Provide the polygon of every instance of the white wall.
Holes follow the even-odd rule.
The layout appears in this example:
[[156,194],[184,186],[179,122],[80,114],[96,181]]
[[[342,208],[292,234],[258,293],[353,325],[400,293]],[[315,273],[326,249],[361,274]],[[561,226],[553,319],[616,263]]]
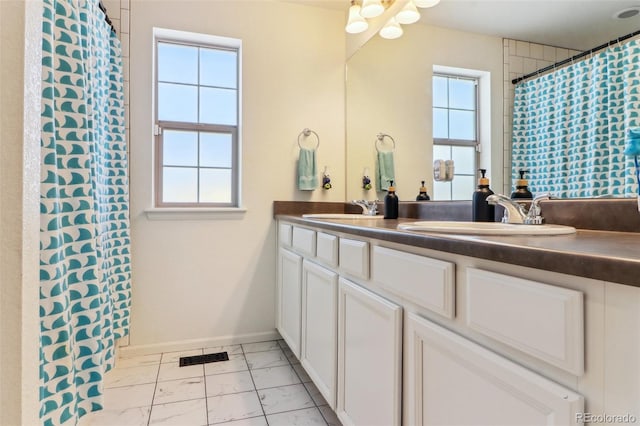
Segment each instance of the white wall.
[[[130,47],[131,51],[130,124],[131,200],[133,277],[133,299],[130,342],[133,349],[157,349],[169,342],[188,341],[195,345],[227,336],[248,336],[275,331],[275,235],[272,211],[273,200],[343,201],[344,197],[344,69],[345,45],[344,12],[275,1],[131,1]],[[152,30],[153,26],[243,39],[243,128],[242,193],[246,214],[231,218],[207,220],[149,220],[143,211],[152,206]],[[298,151],[297,136],[307,126],[320,135],[318,168],[329,165],[334,189],[302,193],[295,189],[295,168]]]
[[[385,40],[376,35],[348,61],[347,80],[347,162],[347,199],[358,198],[375,198],[375,193],[362,191],[359,185],[364,167],[368,166],[372,175],[375,156],[375,135],[379,132],[389,133],[396,141],[395,167],[398,193],[401,200],[414,200],[422,179],[427,181],[429,193],[433,194],[432,177],[432,94],[431,79],[435,65],[491,72],[491,115],[490,119],[491,165],[489,172],[494,190],[502,188],[503,134],[503,51],[501,38],[470,33],[423,25],[410,25],[404,27],[405,34],[397,40]],[[486,128],[486,121],[480,124]],[[378,193],[379,199],[384,194]]]
[[40,2],[19,0],[1,0],[0,6],[0,296],[0,425],[38,424],[39,406],[38,394],[39,378],[38,346],[39,342],[39,279],[38,275],[39,235],[39,182],[40,102],[41,26],[42,6]]

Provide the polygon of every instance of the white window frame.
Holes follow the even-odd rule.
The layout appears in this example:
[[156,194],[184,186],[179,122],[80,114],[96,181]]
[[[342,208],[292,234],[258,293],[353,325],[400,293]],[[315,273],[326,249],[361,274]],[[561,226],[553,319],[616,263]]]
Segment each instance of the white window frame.
[[[452,139],[439,139],[433,138],[433,145],[466,146],[476,146],[476,157],[475,159],[476,169],[483,168],[488,170],[487,177],[491,179],[491,73],[487,71],[437,65],[433,65],[433,76],[443,76],[453,78],[475,79],[477,81],[476,88],[476,136],[475,141],[460,141]],[[472,199],[472,190],[468,199]]]
[[[157,218],[156,213],[178,213],[178,219],[181,213],[232,213],[246,211],[242,206],[241,190],[242,186],[241,176],[242,152],[242,102],[242,41],[238,39],[188,32],[159,28],[153,28],[153,100],[153,135],[154,139],[153,150],[153,208],[146,211],[149,218]],[[158,59],[157,55],[158,44],[163,42],[205,48],[234,50],[237,54],[237,124],[233,126],[196,123],[158,121]],[[202,202],[182,203],[170,203],[162,201],[162,138],[163,130],[187,130],[197,132],[219,132],[231,134],[233,143],[232,178],[232,201],[228,203],[206,203]]]
[[[438,77],[450,79],[457,79],[473,81],[475,89],[475,132],[474,139],[468,140],[445,138],[433,138],[434,145],[468,146],[473,146],[477,147],[480,145],[479,138],[480,119],[479,114],[480,105],[479,104],[479,92],[478,88],[479,84],[479,79],[475,77],[470,77],[450,74],[438,73],[434,73],[432,77]],[[450,110],[455,110],[457,109],[448,107],[446,108],[433,106],[434,111],[436,108]],[[479,152],[479,149],[475,150]]]

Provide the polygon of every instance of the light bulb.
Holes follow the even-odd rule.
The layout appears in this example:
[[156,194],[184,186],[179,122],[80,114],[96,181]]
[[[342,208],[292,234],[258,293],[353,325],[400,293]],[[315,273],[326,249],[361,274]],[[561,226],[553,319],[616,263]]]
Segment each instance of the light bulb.
[[365,18],[372,18],[376,17],[380,15],[384,12],[384,7],[382,4],[381,0],[364,0],[361,8],[360,15]]
[[384,26],[379,32],[380,36],[386,39],[395,39],[400,37],[403,33],[402,27],[398,23],[394,17],[391,17]]
[[436,5],[441,1],[439,0],[413,0],[413,1],[415,5],[416,6],[420,8],[425,8],[432,7]]
[[396,19],[398,23],[403,24],[411,24],[417,22],[420,18],[420,14],[412,0],[410,0],[402,9],[401,11],[396,14]]
[[352,34],[360,33],[366,31],[368,27],[368,23],[360,14],[361,7],[358,5],[352,5],[349,10],[349,15],[347,24],[345,28],[345,32]]

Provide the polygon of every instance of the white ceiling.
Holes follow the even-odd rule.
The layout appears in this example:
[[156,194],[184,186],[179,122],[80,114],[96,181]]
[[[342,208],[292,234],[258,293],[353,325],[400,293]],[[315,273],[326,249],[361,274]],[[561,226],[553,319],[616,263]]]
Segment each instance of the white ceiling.
[[[640,0],[457,0],[442,0],[436,7],[421,10],[422,22],[426,24],[477,33],[485,34],[580,50],[586,50],[640,29],[640,15],[624,20],[618,20],[611,18],[615,12],[633,6],[640,6]],[[341,10],[348,11],[350,0],[289,0],[298,3],[303,3],[313,6]]]

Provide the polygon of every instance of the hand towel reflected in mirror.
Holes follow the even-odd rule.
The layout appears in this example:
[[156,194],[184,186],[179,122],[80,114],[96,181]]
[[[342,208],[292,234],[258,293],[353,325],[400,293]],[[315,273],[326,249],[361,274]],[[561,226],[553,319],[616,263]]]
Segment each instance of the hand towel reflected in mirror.
[[394,151],[378,151],[376,159],[376,187],[378,191],[387,191],[390,185],[390,181],[395,181],[394,160]]
[[300,148],[298,162],[298,189],[304,191],[315,190],[318,185],[316,158],[316,153],[315,149]]

